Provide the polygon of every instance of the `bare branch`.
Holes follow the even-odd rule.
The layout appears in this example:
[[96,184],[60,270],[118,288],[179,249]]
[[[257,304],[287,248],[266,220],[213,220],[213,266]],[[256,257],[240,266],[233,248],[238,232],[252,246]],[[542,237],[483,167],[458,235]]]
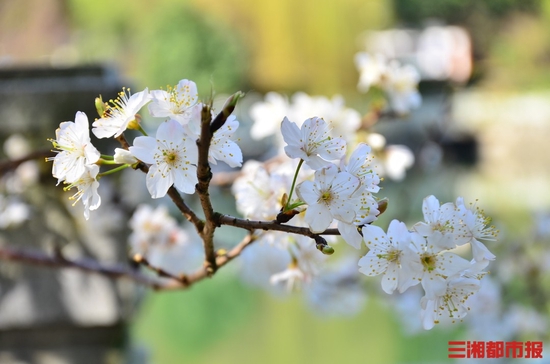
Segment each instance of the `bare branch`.
[[[159,290],[170,290],[185,289],[207,277],[211,277],[212,273],[209,272],[207,267],[205,266],[194,273],[170,282],[156,288]],[[219,251],[216,258],[216,267],[219,269],[240,255],[244,249],[251,245],[260,235],[253,234],[249,234],[238,244],[228,252],[223,252]]]
[[12,160],[8,160],[0,162],[0,176],[1,176],[12,170],[16,169],[20,165],[28,161],[36,159],[41,159],[55,157],[56,153],[48,149],[49,150],[41,150],[32,152],[25,156],[17,159]]
[[275,220],[269,221],[263,221],[243,219],[227,215],[218,214],[217,221],[220,225],[225,225],[234,226],[251,231],[256,230],[271,230],[287,232],[295,234],[307,236],[313,238],[316,236],[325,235],[340,235],[339,229],[332,228],[320,233],[314,233],[308,228],[281,224]]
[[0,259],[3,260],[18,262],[55,268],[73,268],[89,272],[97,273],[112,278],[128,278],[140,284],[148,286],[154,289],[161,287],[161,282],[140,273],[139,272],[121,264],[116,264],[108,266],[101,264],[95,260],[86,258],[75,260],[71,260],[63,257],[58,251],[55,256],[51,256],[39,251],[22,250],[5,247],[0,247]]

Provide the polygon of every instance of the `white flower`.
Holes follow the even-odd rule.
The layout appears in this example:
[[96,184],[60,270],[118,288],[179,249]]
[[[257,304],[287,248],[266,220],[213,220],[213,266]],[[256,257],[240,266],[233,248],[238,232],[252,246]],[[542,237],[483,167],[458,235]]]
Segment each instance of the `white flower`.
[[256,161],[250,160],[245,163],[241,171],[241,175],[236,179],[232,187],[232,191],[235,196],[238,211],[242,213],[246,218],[265,220],[274,220],[282,207],[280,199],[282,195],[287,192],[292,180],[292,170],[285,168],[278,168],[270,173],[265,168],[262,164]]
[[414,280],[416,272],[422,269],[419,261],[415,259],[414,253],[410,247],[411,243],[419,237],[416,234],[410,233],[404,223],[394,220],[389,225],[387,234],[378,226],[367,225],[363,229],[364,240],[369,250],[367,254],[359,260],[360,272],[368,276],[375,276],[383,273],[382,284],[382,288],[387,294],[392,294],[394,290],[399,289],[400,293],[404,292],[408,287],[419,283]]
[[376,193],[381,189],[378,185],[380,182],[380,178],[374,170],[373,162],[374,156],[371,152],[371,147],[363,143],[360,143],[350,156],[348,164],[343,166],[342,170],[343,170],[355,176],[360,180],[362,186],[367,192]]
[[184,125],[188,123],[194,109],[197,105],[198,99],[198,93],[196,83],[194,82],[183,78],[176,87],[169,87],[167,91],[161,90],[155,90],[151,91],[151,102],[148,106],[150,114],[155,117],[165,117],[177,120],[180,124]]
[[411,65],[400,66],[397,61],[392,61],[389,65],[384,84],[384,89],[388,95],[392,109],[399,114],[405,114],[410,112],[410,110],[419,107],[421,103],[421,96],[417,89],[420,78],[418,71]]
[[459,239],[459,235],[464,234],[464,226],[457,221],[455,207],[454,203],[448,203],[441,205],[435,196],[431,195],[423,199],[422,209],[425,222],[420,222],[414,225],[413,229],[423,236],[428,238],[430,242],[441,249],[450,249],[454,248],[458,245],[462,245],[468,242],[463,239]]
[[129,238],[129,242],[132,252],[145,255],[150,247],[168,239],[171,232],[177,225],[176,221],[168,212],[166,206],[160,205],[154,209],[149,205],[139,205],[129,221],[129,225],[132,230]]
[[99,184],[97,180],[97,176],[99,172],[99,166],[95,165],[85,165],[84,173],[79,178],[79,179],[73,182],[63,190],[68,190],[76,186],[78,190],[70,199],[74,200],[73,207],[81,199],[84,206],[84,216],[87,221],[89,219],[91,210],[95,210],[101,205],[101,199],[97,191]]
[[314,278],[320,273],[322,264],[326,259],[326,255],[319,252],[311,239],[303,236],[299,236],[289,242],[288,247],[292,260],[284,271],[274,274],[270,279],[271,284],[275,285],[284,284],[288,292],[290,291],[301,288],[303,284],[310,284]]
[[410,245],[412,249],[416,254],[416,258],[420,265],[416,264],[412,266],[415,270],[411,276],[412,277],[419,280],[426,294],[426,299],[432,299],[443,294],[446,288],[446,282],[448,278],[458,273],[471,268],[470,262],[456,254],[446,251],[441,251],[440,247],[435,247],[426,240],[424,244],[415,243]]
[[362,92],[367,92],[371,86],[380,86],[382,79],[387,71],[387,61],[383,55],[379,54],[372,56],[365,52],[360,52],[355,55],[355,64],[360,74],[359,82],[357,87]]
[[415,158],[413,153],[407,146],[403,145],[388,145],[384,150],[384,155],[383,166],[384,172],[389,178],[393,180],[400,181],[404,179],[406,174],[406,170],[410,168],[414,164]]
[[330,124],[332,135],[343,138],[347,141],[353,140],[356,135],[357,130],[361,124],[361,116],[359,112],[353,109],[346,107],[344,98],[339,95],[335,95],[330,99],[324,96],[311,96],[303,92],[297,92],[292,96],[290,108],[286,115],[292,120],[305,120],[313,115],[318,116]]
[[300,199],[308,204],[305,216],[305,220],[308,224],[312,232],[317,233],[323,232],[331,223],[334,218],[349,224],[353,222],[356,216],[355,207],[355,202],[352,196],[360,184],[359,180],[354,176],[346,172],[338,172],[337,167],[333,165],[316,171],[314,181],[305,181],[298,185],[296,189]]
[[179,227],[176,220],[169,213],[165,206],[161,205],[153,210],[149,205],[140,205],[130,220],[130,226],[133,231],[129,239],[132,253],[138,253],[146,257],[150,264],[160,268],[173,274],[189,274],[195,271],[201,266],[204,259],[204,251],[202,247],[202,243],[197,239],[192,238],[187,232]]
[[231,138],[239,126],[239,122],[237,121],[235,116],[231,115],[227,119],[223,126],[216,131],[212,139],[209,154],[209,163],[217,164],[217,160],[225,162],[231,167],[237,167],[242,166],[242,161],[243,159],[241,149]]
[[457,277],[446,281],[445,287],[444,291],[431,298],[426,296],[421,299],[421,305],[422,307],[421,316],[424,329],[429,330],[436,324],[440,322],[441,317],[446,313],[453,321],[461,319],[466,316],[470,308],[467,303],[468,298],[480,289],[480,283],[478,279],[472,278]]
[[[208,158],[209,162],[216,165],[218,161],[223,161],[231,167],[237,167],[242,165],[242,161],[243,159],[241,149],[232,139],[235,132],[239,128],[239,123],[234,115],[230,115],[222,126],[213,134],[211,141]],[[188,122],[185,126],[185,129],[189,136],[195,140],[200,138],[201,122],[201,114],[202,104],[198,104],[198,106],[190,115]],[[214,119],[216,115],[212,114],[212,119]]]
[[188,194],[193,194],[195,191],[195,186],[198,182],[196,174],[196,164],[198,156],[197,148],[194,140],[188,137],[185,133],[182,125],[175,120],[168,120],[160,125],[157,131],[156,138],[143,136],[137,137],[134,141],[134,146],[130,147],[130,152],[137,158],[146,163],[151,164],[147,175],[146,182],[148,190],[153,198],[159,198],[165,196],[169,188],[173,185],[179,190]]
[[252,105],[250,109],[250,114],[254,122],[251,131],[251,136],[255,139],[262,139],[273,134],[277,134],[280,126],[280,121],[287,115],[290,106],[287,99],[283,96],[275,92],[270,92],[265,95],[265,101],[258,102]]
[[0,194],[0,229],[5,229],[9,227],[15,227],[19,225],[25,221],[29,219],[31,212],[30,206],[25,203],[21,201],[17,198],[12,196],[4,196]]
[[363,238],[358,229],[363,226],[376,220],[379,213],[378,205],[372,194],[360,187],[352,196],[350,202],[354,203],[354,210],[356,214],[355,219],[350,223],[346,223],[342,221],[338,221],[338,229],[345,242],[359,250]]
[[[346,140],[353,140],[355,134],[361,123],[361,116],[359,112],[345,106],[345,102],[342,96],[338,95],[333,96],[332,99],[322,96],[311,96],[302,92],[298,92],[294,94],[289,102],[287,98],[275,92],[271,92],[265,95],[265,101],[256,102],[250,109],[250,114],[255,123],[251,130],[251,134],[254,139],[261,139],[271,135],[275,135],[277,144],[280,145],[283,141],[278,131],[280,127],[280,122],[285,116],[291,120],[295,120],[301,121],[311,117],[311,115],[315,115],[327,121],[333,129],[333,135],[342,137]],[[296,125],[301,126],[300,121]]]
[[286,248],[280,245],[267,243],[261,238],[242,252],[239,258],[241,262],[241,274],[242,278],[246,283],[269,290],[275,293],[287,293],[283,286],[276,285],[271,284],[272,276],[285,270],[291,262],[292,258]]
[[106,138],[114,136],[115,138],[121,135],[127,128],[130,122],[134,121],[136,119],[136,115],[143,106],[149,102],[150,98],[147,87],[145,90],[134,94],[130,96],[130,89],[125,89],[119,93],[119,97],[109,105],[105,114],[102,118],[98,119],[92,124],[93,128],[92,131],[97,138]]
[[457,214],[461,222],[464,226],[462,238],[471,243],[473,258],[478,261],[495,259],[495,255],[490,252],[485,245],[477,239],[482,239],[494,241],[498,233],[494,226],[488,226],[491,220],[490,218],[485,216],[484,212],[478,208],[474,206],[467,207],[464,203],[464,199],[460,197],[456,199]]
[[340,138],[332,138],[330,135],[330,127],[322,118],[314,117],[306,120],[300,129],[296,124],[291,122],[285,117],[282,122],[281,126],[281,130],[284,139],[287,144],[284,148],[287,155],[291,158],[298,158],[304,160],[305,163],[313,169],[318,170],[328,165],[329,161],[339,159],[343,157],[345,153],[346,144],[344,140]]
[[53,160],[52,173],[54,177],[58,178],[58,184],[63,181],[70,183],[77,181],[85,171],[85,166],[90,165],[98,161],[100,157],[99,151],[92,145],[90,140],[88,119],[85,113],[81,112],[77,112],[75,118],[75,122],[62,122],[56,132],[56,140],[52,140],[54,147],[59,150],[55,157],[46,159],[49,161]]
[[132,155],[130,151],[120,148],[115,148],[114,161],[115,163],[122,164],[133,164],[137,163],[137,159]]

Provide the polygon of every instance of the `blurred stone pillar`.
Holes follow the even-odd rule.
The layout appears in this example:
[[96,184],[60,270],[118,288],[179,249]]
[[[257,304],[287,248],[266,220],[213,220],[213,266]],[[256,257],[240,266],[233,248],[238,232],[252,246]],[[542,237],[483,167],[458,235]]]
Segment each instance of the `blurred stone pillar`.
[[[116,363],[124,361],[127,339],[126,324],[132,313],[136,298],[136,288],[133,283],[123,279],[115,281],[100,275],[67,268],[57,269],[0,261],[0,363]],[[37,183],[29,186],[16,197],[29,206],[29,217],[20,224],[0,229],[0,245],[15,248],[38,250],[52,254],[58,248],[69,258],[89,257],[105,263],[123,263],[127,261],[126,237],[129,209],[124,207],[115,191],[116,179],[110,179],[101,185],[102,205],[88,221],[84,221],[80,204],[72,208],[67,198],[75,192],[64,192],[51,175],[51,164],[42,160],[35,162],[40,172]],[[10,135],[18,134],[28,141],[34,149],[51,149],[48,138],[55,138],[55,131],[61,121],[73,121],[77,111],[85,111],[91,124],[97,115],[94,105],[94,98],[101,93],[105,99],[114,98],[123,85],[116,73],[105,67],[79,67],[60,69],[44,68],[0,69],[0,139],[2,146]],[[116,146],[102,143],[100,150],[109,152]],[[8,157],[0,150],[0,161]],[[0,176],[3,184],[10,176]],[[0,186],[0,195],[7,191]]]

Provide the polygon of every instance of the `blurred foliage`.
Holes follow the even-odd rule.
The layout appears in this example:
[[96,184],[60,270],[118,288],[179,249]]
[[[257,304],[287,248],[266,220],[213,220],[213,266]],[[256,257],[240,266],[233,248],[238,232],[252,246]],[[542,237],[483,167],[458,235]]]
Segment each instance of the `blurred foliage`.
[[398,19],[410,25],[416,26],[421,25],[428,19],[438,19],[450,24],[464,25],[468,24],[471,19],[479,14],[483,15],[488,21],[505,17],[514,12],[527,12],[535,14],[540,10],[541,4],[541,0],[393,0],[395,14]]
[[510,20],[506,27],[499,35],[490,48],[489,54],[486,60],[486,73],[483,86],[494,91],[506,90],[510,91],[517,90],[548,89],[550,82],[550,4],[545,6],[545,11],[540,13],[538,17],[528,16],[517,16]]
[[187,2],[172,0],[164,0],[153,2],[124,0],[113,2],[106,0],[93,1],[69,0],[69,8],[75,30],[76,42],[85,61],[116,60],[125,74],[140,84],[154,88],[169,85],[175,85],[180,79],[187,78],[192,79],[196,82],[202,97],[208,97],[212,88],[219,92],[231,92],[246,86],[246,51],[242,42],[228,28],[208,17],[208,13],[200,13]]
[[148,295],[132,328],[133,341],[138,344],[143,343],[151,358],[153,363],[170,363],[193,362],[223,339],[227,340],[233,332],[238,332],[246,322],[246,318],[255,312],[258,308],[258,295],[249,289],[245,289],[240,282],[223,272],[216,275],[216,279],[202,282],[188,291],[168,292]]
[[330,96],[336,93],[348,93],[356,87],[358,75],[353,62],[353,55],[364,48],[360,38],[361,33],[370,29],[382,29],[391,25],[392,21],[391,3],[386,0],[295,1],[285,0],[262,2],[254,0],[194,0],[195,4],[206,13],[212,14],[221,22],[239,31],[250,47],[250,63],[249,76],[254,90],[261,92],[275,91],[294,92],[299,90],[312,94],[322,94]]
[[371,300],[360,314],[348,317],[322,317],[312,312],[298,295],[284,299],[275,298],[263,292],[243,288],[237,281],[216,276],[216,279],[196,286],[191,291],[149,295],[133,330],[135,340],[150,349],[150,362],[159,363],[257,363],[300,363],[313,362],[319,364],[342,362],[405,363],[446,362],[447,341],[456,338],[457,332],[433,331],[410,337],[402,333],[393,308],[375,298]]
[[393,0],[395,16],[397,21],[407,26],[420,27],[435,21],[447,24],[465,27],[471,35],[473,45],[474,67],[472,80],[476,81],[485,78],[493,65],[491,62],[484,62],[485,58],[492,57],[494,43],[500,41],[502,31],[508,27],[512,19],[519,15],[535,17],[539,14],[545,3],[538,0]]

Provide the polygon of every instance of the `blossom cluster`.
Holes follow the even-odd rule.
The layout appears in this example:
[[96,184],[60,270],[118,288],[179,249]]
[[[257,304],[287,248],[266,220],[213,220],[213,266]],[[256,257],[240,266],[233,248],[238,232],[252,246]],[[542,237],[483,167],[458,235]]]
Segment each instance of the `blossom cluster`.
[[[496,232],[480,209],[465,205],[461,197],[454,203],[447,203],[441,206],[433,195],[424,200],[423,210],[425,221],[415,224],[411,230],[397,220],[392,221],[387,232],[372,224],[380,214],[381,202],[375,195],[379,190],[380,177],[376,171],[374,157],[369,146],[360,142],[347,158],[345,139],[331,136],[331,126],[323,119],[315,117],[305,120],[300,127],[286,118],[281,122],[281,132],[286,145],[283,151],[294,161],[275,165],[269,170],[259,163],[245,163],[242,175],[233,186],[238,208],[247,218],[272,219],[292,209],[293,224],[308,227],[313,233],[322,234],[330,227],[335,226],[344,241],[358,250],[365,245],[369,251],[359,262],[359,271],[368,276],[383,275],[382,288],[389,295],[396,290],[402,293],[410,287],[420,284],[426,293],[421,301],[423,325],[427,329],[432,328],[446,312],[456,320],[467,314],[467,299],[480,288],[479,280],[486,274],[483,270],[495,257],[480,240],[494,240]],[[313,285],[322,274],[324,261],[307,253],[314,250],[316,244],[310,239],[296,238],[277,232],[262,233],[261,242],[265,245],[250,249],[248,253],[258,252],[254,259],[265,255],[256,266],[265,273],[253,276],[257,285],[281,285],[289,289]],[[471,246],[473,259],[467,260],[455,251],[466,245]],[[252,258],[245,260],[249,271]],[[297,198],[292,200],[294,185]],[[282,194],[290,190],[288,197]]]
[[[371,133],[363,140],[355,137],[361,125],[360,113],[344,106],[343,99],[312,98],[304,94],[294,95],[295,104],[291,105],[281,96],[275,93],[267,95],[268,101],[252,106],[251,115],[278,117],[279,155],[268,163],[246,161],[232,188],[238,210],[247,218],[281,225],[289,223],[309,233],[294,235],[284,231],[253,231],[255,242],[240,254],[245,280],[281,293],[301,289],[306,293],[310,302],[320,310],[344,313],[356,312],[364,300],[358,277],[361,272],[367,276],[382,275],[382,288],[386,293],[403,292],[414,285],[421,285],[425,293],[421,300],[423,324],[427,330],[440,320],[446,310],[453,319],[461,319],[467,312],[467,299],[477,291],[486,266],[495,257],[480,240],[494,239],[496,233],[481,210],[465,205],[463,199],[442,205],[432,196],[425,198],[423,208],[425,221],[417,223],[409,231],[403,222],[392,221],[387,232],[372,224],[386,208],[387,200],[377,197],[383,172],[402,176],[412,160],[392,168],[377,159],[376,146],[384,145],[383,137]],[[208,150],[208,164],[216,164],[221,161],[232,167],[241,167],[244,156],[232,137],[239,126],[235,116],[224,114],[224,122],[213,127],[219,115],[204,115],[209,109],[199,101],[196,83],[185,79],[166,90],[144,90],[134,94],[125,88],[116,100],[105,103],[99,98],[96,103],[100,117],[93,122],[91,131],[98,138],[115,138],[122,142],[126,149],[116,148],[113,155],[100,153],[91,142],[88,118],[83,112],[77,112],[74,122],[62,122],[52,142],[58,153],[53,158],[52,175],[78,192],[71,198],[83,202],[85,219],[102,204],[98,189],[100,178],[129,167],[138,168],[147,173],[145,185],[153,200],[166,196],[171,186],[186,194],[194,194],[199,182],[199,146],[205,121],[212,136]],[[129,240],[131,252],[175,275],[199,269],[207,253],[169,215],[164,207],[139,206],[130,222],[133,232]],[[357,250],[369,250],[358,262],[354,255],[330,262],[328,258],[339,239]],[[151,137],[141,126],[139,112],[147,104],[150,116],[163,119]],[[261,137],[274,133],[272,121],[261,126],[256,119],[251,133]],[[129,128],[143,133],[129,142],[124,134]],[[469,261],[460,255],[463,246],[470,246],[473,258]],[[386,82],[389,75],[380,73],[380,80],[371,83]],[[100,166],[113,166],[100,173]],[[297,105],[307,105],[301,112]]]
[[[472,206],[466,206],[461,197],[454,203],[447,203],[440,206],[439,201],[433,196],[428,196],[423,203],[424,222],[416,223],[410,231],[403,222],[392,220],[386,233],[379,227],[370,225],[363,228],[363,238],[370,251],[359,261],[360,271],[368,276],[382,275],[382,289],[389,295],[396,290],[401,293],[420,283],[426,295],[421,299],[422,310],[421,315],[424,328],[430,329],[446,315],[454,320],[461,319],[466,315],[469,309],[467,299],[481,288],[479,280],[487,273],[483,271],[495,257],[479,239],[494,240],[497,233],[494,227],[487,225],[489,221],[482,211]],[[471,246],[472,260],[467,260],[459,254],[460,248],[467,245]]]
[[193,238],[186,230],[179,226],[177,222],[169,213],[167,209],[163,204],[154,209],[148,205],[141,205],[137,207],[129,223],[132,232],[129,238],[129,243],[131,252],[134,256],[138,255],[147,259],[150,264],[156,267],[162,267],[163,270],[175,275],[183,273],[188,274],[193,272],[201,266],[204,259],[204,253],[201,242],[198,238]]
[[379,54],[372,55],[365,52],[360,52],[355,55],[355,64],[360,73],[360,78],[357,86],[360,91],[366,92],[373,86],[380,88],[386,93],[392,109],[399,114],[407,114],[412,109],[419,107],[421,102],[421,96],[417,89],[420,79],[420,75],[416,69],[410,65],[402,65],[396,60],[388,61],[383,55]]
[[336,95],[329,99],[323,96],[311,96],[303,92],[297,92],[289,98],[275,92],[270,92],[265,95],[264,100],[253,103],[250,109],[250,115],[253,121],[251,132],[252,138],[259,140],[272,136],[279,155],[283,152],[285,142],[280,131],[281,120],[285,118],[293,121],[300,128],[303,122],[313,116],[324,119],[330,123],[332,134],[341,138],[348,144],[356,144],[362,142],[370,146],[372,153],[377,157],[373,161],[379,175],[387,177],[393,180],[401,180],[405,177],[406,171],[414,164],[414,155],[408,147],[403,145],[388,145],[384,136],[376,132],[366,131],[362,123],[362,117],[359,111],[345,105],[345,101],[342,96]]
[[[97,106],[101,117],[92,123],[92,132],[98,138],[118,138],[128,129],[140,130],[144,135],[135,138],[128,150],[117,148],[113,155],[102,155],[91,142],[88,118],[84,112],[76,112],[75,122],[62,122],[56,132],[56,139],[50,140],[57,151],[56,156],[48,159],[53,162],[52,175],[69,186],[65,189],[76,187],[79,191],[71,198],[83,202],[85,219],[89,218],[91,210],[97,209],[102,202],[98,193],[99,179],[105,175],[136,164],[140,161],[148,165],[146,184],[152,198],[160,198],[166,195],[172,185],[180,191],[187,194],[194,194],[197,182],[196,169],[198,154],[196,141],[199,137],[202,105],[199,101],[196,84],[192,81],[183,79],[174,87],[170,87],[166,90],[145,90],[131,95],[129,89],[122,90],[117,99],[104,104],[100,99]],[[209,151],[208,161],[213,164],[222,161],[233,167],[242,165],[242,152],[232,138],[240,123],[231,115],[224,125],[214,133]],[[147,104],[151,116],[164,119],[158,127],[154,137],[147,135],[140,125],[138,112]],[[117,165],[117,167],[100,174],[100,165]]]

